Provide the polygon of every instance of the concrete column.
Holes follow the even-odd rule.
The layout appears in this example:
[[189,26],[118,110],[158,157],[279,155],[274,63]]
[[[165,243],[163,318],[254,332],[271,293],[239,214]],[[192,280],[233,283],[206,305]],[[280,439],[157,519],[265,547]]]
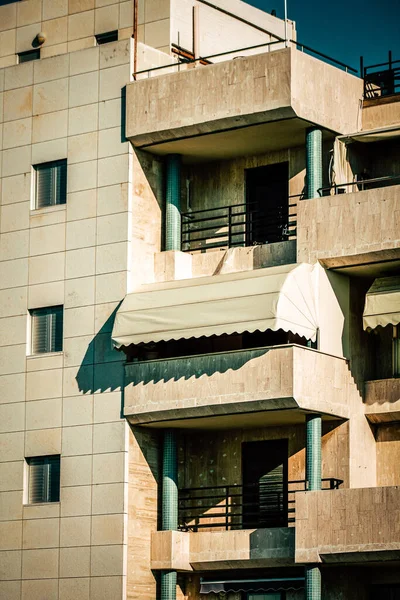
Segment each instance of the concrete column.
[[308,200],[319,196],[317,190],[322,187],[322,130],[316,127],[312,127],[307,130],[306,135],[306,196]]
[[322,432],[321,421],[321,416],[317,414],[309,414],[306,418],[306,477],[309,491],[320,490],[321,488],[321,436]]
[[181,196],[181,156],[174,154],[166,156],[166,202],[165,206],[166,210],[165,219],[165,250],[181,250],[181,204],[180,200]]
[[[162,470],[162,530],[177,530],[178,526],[178,496],[177,473],[177,456],[176,433],[173,429],[164,430]],[[177,573],[174,571],[161,571],[160,594],[161,600],[176,600],[176,591]]]
[[305,567],[305,578],[306,596],[306,600],[321,600],[321,572],[319,567],[314,565],[310,565]]
[[[320,415],[316,414],[310,414],[306,416],[306,471],[307,487],[308,491],[321,490],[321,448],[322,420]],[[307,565],[305,569],[306,600],[321,600],[321,573],[318,565]]]

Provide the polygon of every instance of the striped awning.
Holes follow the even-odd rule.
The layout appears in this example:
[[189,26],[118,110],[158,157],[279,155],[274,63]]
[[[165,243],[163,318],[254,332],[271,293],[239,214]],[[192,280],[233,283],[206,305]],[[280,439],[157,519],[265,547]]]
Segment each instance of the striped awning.
[[287,591],[295,591],[304,589],[305,585],[304,578],[300,577],[292,578],[280,578],[258,579],[226,580],[201,580],[200,594],[206,594],[215,593],[213,594],[236,592],[262,592],[269,593]]
[[137,344],[206,336],[281,329],[312,340],[316,340],[317,324],[314,287],[312,275],[313,266],[305,263],[281,266],[234,273],[161,283],[143,286],[133,293],[127,295],[117,312],[112,335],[114,346],[119,347]]
[[365,306],[363,316],[363,325],[364,329],[374,329],[379,326],[384,327],[389,324],[396,325],[400,323],[400,276],[393,276],[391,277],[379,278],[375,280],[366,295]]

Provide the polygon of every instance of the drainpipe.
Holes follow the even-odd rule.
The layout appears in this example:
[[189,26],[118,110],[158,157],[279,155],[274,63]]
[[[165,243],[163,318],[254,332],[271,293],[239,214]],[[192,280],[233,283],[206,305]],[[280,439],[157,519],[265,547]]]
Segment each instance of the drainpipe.
[[310,127],[306,133],[306,185],[307,199],[318,197],[318,189],[322,187],[322,131],[317,127]]
[[[307,487],[308,491],[312,491],[321,490],[322,485],[321,476],[321,439],[322,429],[321,416],[317,414],[310,414],[306,416],[306,471]],[[315,565],[306,565],[305,570],[306,600],[321,600],[321,574],[319,566]]]
[[[178,496],[177,473],[177,459],[176,432],[170,429],[164,431],[163,450],[162,473],[162,530],[177,530],[178,526]],[[161,571],[160,600],[176,600],[176,595],[177,575],[176,571]]]
[[165,226],[165,250],[181,250],[181,204],[180,200],[181,192],[181,157],[176,154],[167,155],[166,162],[166,203]]

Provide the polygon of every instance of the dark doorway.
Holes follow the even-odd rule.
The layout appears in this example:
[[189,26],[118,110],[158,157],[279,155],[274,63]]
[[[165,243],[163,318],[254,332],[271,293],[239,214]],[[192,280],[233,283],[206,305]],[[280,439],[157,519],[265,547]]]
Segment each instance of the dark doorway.
[[242,444],[243,501],[243,528],[264,527],[286,527],[288,523],[288,439],[253,442],[246,442]]
[[289,162],[284,162],[246,170],[246,245],[270,243],[284,241],[288,239],[289,192],[288,188],[289,182]]
[[400,600],[400,584],[390,584],[386,585],[374,585],[371,587],[370,600]]

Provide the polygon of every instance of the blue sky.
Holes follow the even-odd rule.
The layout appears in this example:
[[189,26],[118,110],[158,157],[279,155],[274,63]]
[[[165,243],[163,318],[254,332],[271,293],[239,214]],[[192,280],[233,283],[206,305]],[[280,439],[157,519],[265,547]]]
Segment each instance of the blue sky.
[[[392,50],[394,60],[400,60],[400,0],[330,0],[287,0],[288,6],[288,17],[296,22],[297,36],[299,41],[352,66],[359,69],[360,54],[364,56],[364,65],[373,64],[388,61],[388,50]],[[267,12],[275,9],[278,17],[283,17],[284,0],[245,0],[250,4]]]

